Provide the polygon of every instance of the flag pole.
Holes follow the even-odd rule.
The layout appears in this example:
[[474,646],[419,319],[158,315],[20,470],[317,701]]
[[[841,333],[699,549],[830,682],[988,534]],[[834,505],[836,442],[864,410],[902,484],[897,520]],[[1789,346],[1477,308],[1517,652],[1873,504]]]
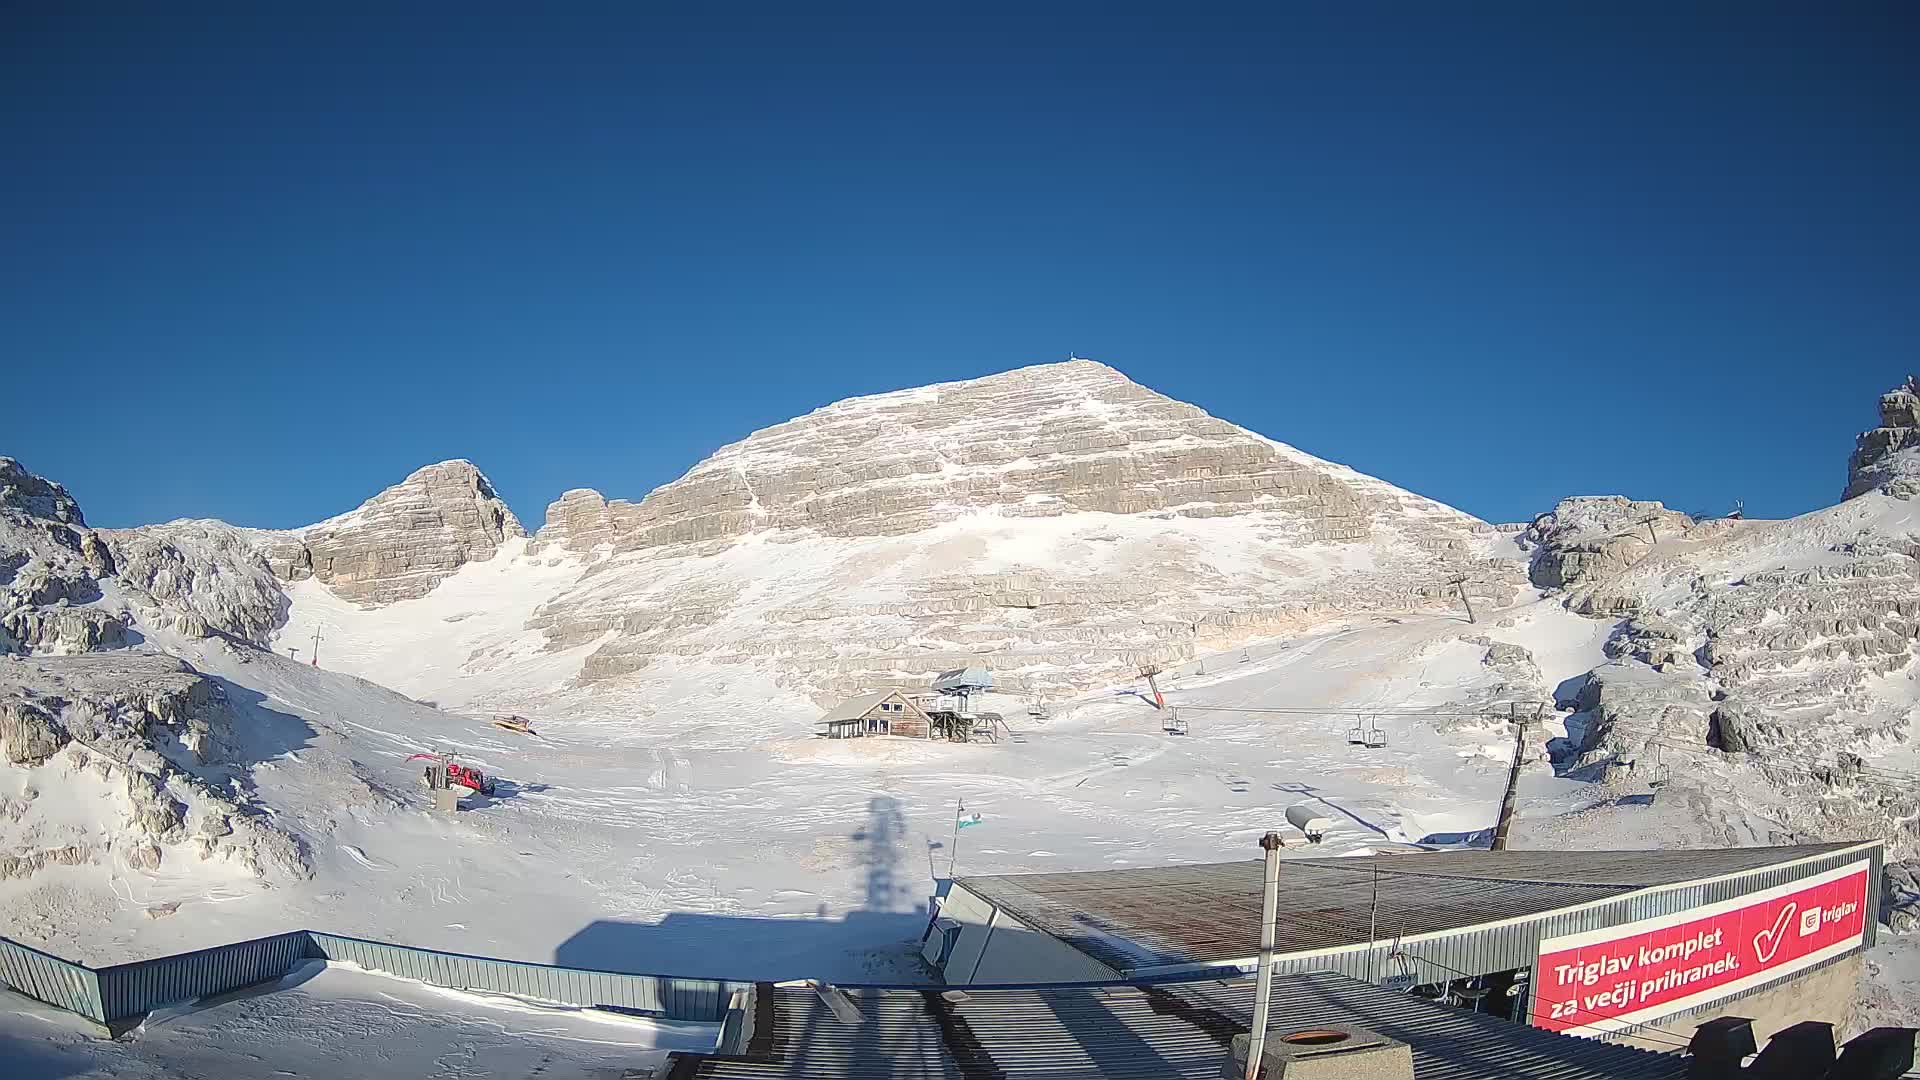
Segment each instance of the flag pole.
[[964,812],[963,797],[956,799],[956,811],[954,819],[950,848],[949,879],[953,877],[957,858],[958,834],[960,819]]

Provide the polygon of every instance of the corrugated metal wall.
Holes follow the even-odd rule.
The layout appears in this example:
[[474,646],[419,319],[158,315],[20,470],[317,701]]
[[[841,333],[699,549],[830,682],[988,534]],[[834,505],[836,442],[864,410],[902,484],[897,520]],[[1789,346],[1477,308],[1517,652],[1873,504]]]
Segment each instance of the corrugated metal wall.
[[239,989],[283,977],[302,961],[308,953],[307,932],[298,931],[159,958],[96,969],[107,1021],[139,1016],[155,1008]]
[[100,982],[95,971],[4,938],[0,938],[0,982],[25,995],[102,1023],[107,1019],[103,1006]]
[[442,952],[307,931],[295,932],[94,970],[0,937],[0,980],[27,996],[103,1023],[141,1016],[153,1009],[229,992],[278,979],[307,959],[349,962],[362,968],[449,988],[491,992],[581,1007],[603,1006],[649,1013],[680,1020],[717,1022],[723,1019],[733,992],[752,983],[575,969]]
[[750,987],[751,983],[586,970],[433,951],[316,932],[307,934],[313,955],[452,989],[478,990],[583,1007],[608,1006],[663,1015],[673,1019],[713,1022],[722,1020],[734,990]]

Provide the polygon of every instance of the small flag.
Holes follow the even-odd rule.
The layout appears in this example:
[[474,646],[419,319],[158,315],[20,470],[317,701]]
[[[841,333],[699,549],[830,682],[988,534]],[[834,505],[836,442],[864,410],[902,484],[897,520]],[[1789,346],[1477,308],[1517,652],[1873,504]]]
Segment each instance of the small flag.
[[981,813],[975,812],[960,816],[956,822],[956,828],[963,828],[982,823],[983,819]]

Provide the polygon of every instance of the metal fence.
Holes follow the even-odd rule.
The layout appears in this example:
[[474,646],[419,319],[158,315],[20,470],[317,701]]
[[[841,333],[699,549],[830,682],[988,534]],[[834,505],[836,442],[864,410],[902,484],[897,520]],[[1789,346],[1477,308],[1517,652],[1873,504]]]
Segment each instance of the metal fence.
[[308,932],[293,932],[164,957],[101,968],[96,971],[107,1022],[140,1016],[158,1007],[190,1001],[279,979],[303,961],[309,953]]
[[734,990],[749,988],[752,983],[590,970],[449,953],[309,931],[310,955],[452,989],[489,991],[529,999],[583,1007],[612,1007],[692,1021],[718,1022],[723,1018]]
[[97,972],[5,938],[0,938],[0,982],[28,996],[101,1023],[107,1021]]
[[279,980],[308,958],[349,963],[364,969],[452,989],[482,991],[579,1007],[606,1007],[680,1020],[717,1023],[724,1018],[733,993],[752,983],[579,969],[437,951],[304,930],[94,970],[0,937],[0,981],[25,995],[104,1024],[142,1016],[152,1010]]

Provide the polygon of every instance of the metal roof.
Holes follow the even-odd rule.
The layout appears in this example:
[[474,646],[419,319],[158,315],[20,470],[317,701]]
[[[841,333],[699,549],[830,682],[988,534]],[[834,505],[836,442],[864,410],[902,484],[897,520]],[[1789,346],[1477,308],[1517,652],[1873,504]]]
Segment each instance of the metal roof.
[[[1228,982],[968,990],[949,998],[937,986],[921,990],[844,990],[861,1012],[859,1023],[843,1022],[811,989],[761,987],[773,1005],[760,1011],[746,1057],[673,1056],[668,1080],[727,1080],[929,1078],[1046,1077],[1063,1079],[1219,1078],[1233,1036],[1250,1030],[1253,979]],[[1275,977],[1273,984],[1273,1032],[1339,1023],[1356,1025],[1409,1044],[1419,1080],[1667,1080],[1685,1075],[1684,1058],[1565,1036],[1385,990],[1331,973]]]
[[[1461,929],[1564,909],[1636,891],[1769,867],[1847,849],[1849,843],[1784,847],[1653,851],[1470,851],[1324,859],[1288,859],[1283,862],[1275,950],[1282,955]],[[1036,929],[1054,936],[1124,974],[1171,965],[1241,960],[1258,954],[1262,865],[1258,860],[1158,868],[958,878],[955,883]]]
[[827,724],[859,720],[882,702],[897,696],[917,713],[921,711],[900,691],[896,689],[863,694],[843,701],[818,720],[816,724]]
[[936,676],[931,685],[932,690],[939,691],[991,689],[994,685],[991,673],[987,668],[976,666],[968,667],[941,672]]

